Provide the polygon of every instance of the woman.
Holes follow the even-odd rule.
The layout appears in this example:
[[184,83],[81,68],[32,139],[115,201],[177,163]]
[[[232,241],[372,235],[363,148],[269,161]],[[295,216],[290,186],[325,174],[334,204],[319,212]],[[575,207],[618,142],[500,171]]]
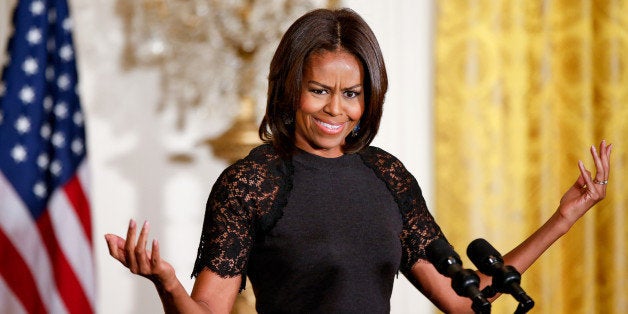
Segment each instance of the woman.
[[[266,143],[224,171],[213,187],[208,200],[196,264],[192,273],[197,278],[190,296],[176,278],[174,269],[160,257],[158,244],[155,240],[150,251],[145,250],[149,226],[145,223],[136,241],[136,224],[131,220],[126,239],[110,234],[106,238],[111,255],[136,274],[149,278],[156,286],[166,312],[185,312],[228,313],[247,276],[251,279],[259,312],[305,312],[388,313],[394,277],[399,270],[407,277],[437,306],[445,312],[471,312],[471,300],[457,296],[450,286],[450,280],[440,274],[426,259],[425,247],[434,240],[445,237],[427,209],[416,180],[394,156],[369,145],[377,132],[387,86],[386,70],[377,40],[368,26],[356,13],[347,9],[333,11],[322,9],[310,12],[297,20],[284,35],[271,62],[266,113],[259,130],[260,136]],[[561,236],[590,208],[604,197],[608,178],[611,146],[602,141],[598,152],[594,146],[590,150],[597,169],[594,177],[579,163],[580,175],[572,187],[565,193],[555,214],[528,239],[504,256],[505,262],[523,272],[555,241]],[[480,276],[485,286],[489,280]]]

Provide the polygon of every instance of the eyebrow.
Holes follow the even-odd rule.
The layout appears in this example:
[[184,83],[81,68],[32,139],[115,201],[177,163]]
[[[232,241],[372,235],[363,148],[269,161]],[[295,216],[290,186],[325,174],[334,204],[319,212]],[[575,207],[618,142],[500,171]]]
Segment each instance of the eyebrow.
[[[307,82],[309,83],[307,84],[312,84],[317,85],[323,88],[332,90],[332,87],[326,85],[312,80],[311,80]],[[362,87],[362,84],[357,84],[353,86],[352,86],[342,89],[343,90],[349,90],[354,89],[360,87]]]

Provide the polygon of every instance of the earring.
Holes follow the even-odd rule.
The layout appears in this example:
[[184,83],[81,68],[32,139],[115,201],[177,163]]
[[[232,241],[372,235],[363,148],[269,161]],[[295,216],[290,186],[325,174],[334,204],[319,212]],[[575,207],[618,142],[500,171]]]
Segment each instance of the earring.
[[358,133],[360,129],[360,126],[359,121],[358,123],[351,132],[351,136],[356,137],[358,136]]
[[283,113],[285,114],[282,115],[282,119],[285,125],[290,125],[294,123],[294,121],[293,117],[288,114]]

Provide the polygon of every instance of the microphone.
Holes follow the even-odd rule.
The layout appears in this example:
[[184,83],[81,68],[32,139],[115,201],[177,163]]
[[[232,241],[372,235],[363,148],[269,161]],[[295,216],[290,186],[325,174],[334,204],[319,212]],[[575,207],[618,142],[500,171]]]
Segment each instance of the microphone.
[[490,244],[485,240],[480,238],[475,240],[470,243],[467,249],[467,255],[480,272],[484,274],[492,277],[492,283],[491,288],[495,290],[491,296],[498,292],[510,294],[519,302],[519,307],[515,313],[524,313],[528,311],[534,306],[534,302],[525,292],[520,286],[521,278],[521,274],[512,266],[508,265],[504,265],[504,260],[498,251]]
[[490,313],[491,305],[489,301],[483,295],[479,288],[480,278],[473,270],[463,268],[461,260],[459,256],[453,249],[448,242],[441,238],[438,238],[430,243],[426,248],[426,254],[428,259],[435,267],[439,273],[451,279],[452,281],[451,286],[459,296],[471,298],[472,302],[472,308],[475,313]]

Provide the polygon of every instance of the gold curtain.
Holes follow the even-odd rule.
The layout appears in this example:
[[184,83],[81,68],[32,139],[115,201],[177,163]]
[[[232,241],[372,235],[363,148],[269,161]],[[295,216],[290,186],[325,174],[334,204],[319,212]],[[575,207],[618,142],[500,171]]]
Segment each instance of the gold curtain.
[[[506,253],[530,234],[554,212],[562,195],[578,176],[577,159],[583,160],[588,169],[595,169],[587,148],[604,138],[614,146],[611,162],[612,170],[606,198],[576,224],[569,233],[552,246],[523,276],[522,286],[535,301],[534,313],[628,313],[627,201],[626,162],[628,146],[628,1],[580,1],[479,0],[455,1],[437,1],[435,120],[436,144],[436,215],[447,236],[462,255],[471,240],[481,237],[487,239],[502,253]],[[492,305],[494,313],[513,313],[517,304],[511,296],[503,296]],[[463,257],[464,267],[473,268],[468,259]]]

